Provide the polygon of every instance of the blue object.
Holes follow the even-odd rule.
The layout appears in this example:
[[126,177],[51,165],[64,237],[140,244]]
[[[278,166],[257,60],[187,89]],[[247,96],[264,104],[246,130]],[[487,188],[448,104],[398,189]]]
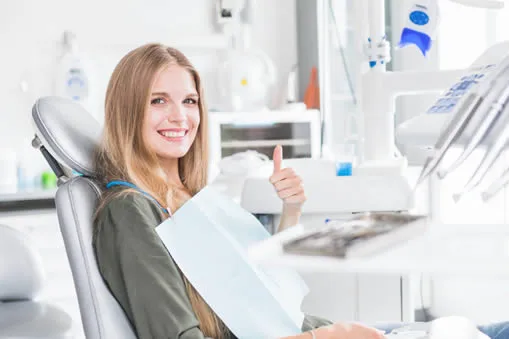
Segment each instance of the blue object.
[[476,85],[480,81],[477,79],[481,79],[486,75],[482,73],[471,74],[471,75],[462,77],[458,83],[453,84],[450,88],[426,113],[448,113],[452,112],[452,111],[459,101],[468,91],[472,86]]
[[110,189],[111,187],[118,186],[125,186],[136,190],[145,195],[156,203],[158,206],[164,213],[169,214],[169,210],[165,208],[160,205],[160,204],[156,199],[146,192],[140,189],[135,185],[131,183],[124,181],[110,181],[106,186],[107,189]]
[[369,65],[371,69],[372,68],[376,66],[377,62],[375,61],[369,61]]
[[402,32],[399,47],[404,47],[410,44],[413,44],[417,46],[425,57],[431,48],[432,42],[431,38],[428,34],[421,32],[408,28],[404,28]]
[[336,176],[351,176],[352,174],[352,162],[337,162],[336,165]]
[[429,23],[429,17],[425,12],[421,11],[414,11],[410,13],[409,18],[411,22],[417,25],[422,26],[423,26]]

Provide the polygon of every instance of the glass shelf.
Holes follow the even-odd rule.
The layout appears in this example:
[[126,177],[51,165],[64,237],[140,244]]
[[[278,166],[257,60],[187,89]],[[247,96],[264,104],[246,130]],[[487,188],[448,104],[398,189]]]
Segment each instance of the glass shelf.
[[56,189],[42,190],[43,189],[39,190],[27,191],[23,191],[12,193],[0,193],[0,203],[3,202],[30,201],[31,200],[53,200],[56,193]]

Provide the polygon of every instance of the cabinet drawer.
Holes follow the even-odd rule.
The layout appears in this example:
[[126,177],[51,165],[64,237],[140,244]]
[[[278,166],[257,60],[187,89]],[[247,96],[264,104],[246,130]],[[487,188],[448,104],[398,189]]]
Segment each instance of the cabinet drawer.
[[253,150],[265,155],[271,159],[272,159],[273,154],[275,146],[282,145],[284,157],[287,158],[308,158],[312,157],[312,151],[311,144],[305,140],[302,144],[296,143],[287,143],[283,142],[276,142],[272,145],[264,146],[259,146],[251,145],[248,143],[244,144],[240,143],[234,147],[226,147],[223,145],[221,149],[221,156],[226,157],[237,153],[244,152],[249,150]]
[[229,140],[264,140],[293,139],[311,139],[311,127],[309,122],[288,122],[286,123],[249,124],[224,124],[220,126],[221,139],[222,141]]

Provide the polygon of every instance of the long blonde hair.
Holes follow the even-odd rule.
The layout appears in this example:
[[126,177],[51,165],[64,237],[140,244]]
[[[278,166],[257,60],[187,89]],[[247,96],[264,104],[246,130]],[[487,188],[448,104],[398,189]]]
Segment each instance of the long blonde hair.
[[[167,179],[155,153],[144,142],[142,132],[144,119],[150,98],[150,92],[157,73],[169,65],[178,65],[186,69],[193,77],[199,96],[200,123],[195,140],[186,155],[179,159],[178,167],[181,181],[190,194],[194,195],[206,185],[208,169],[208,152],[207,113],[199,74],[184,54],[176,49],[159,44],[148,44],[135,49],[124,56],[115,69],[108,84],[105,103],[105,120],[102,141],[96,155],[96,168],[99,180],[104,184],[113,180],[122,180],[132,183],[152,196],[163,206],[176,207],[177,202],[173,199],[172,188]],[[225,331],[224,325],[192,286],[187,279],[183,277],[191,304],[200,324],[201,329],[205,336],[223,339]],[[129,190],[106,190],[98,209],[99,212],[109,201]]]

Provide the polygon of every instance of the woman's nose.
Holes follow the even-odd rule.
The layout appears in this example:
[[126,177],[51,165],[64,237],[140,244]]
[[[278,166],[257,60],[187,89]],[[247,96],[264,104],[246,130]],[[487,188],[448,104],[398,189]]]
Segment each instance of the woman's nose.
[[185,120],[185,110],[183,106],[176,104],[174,104],[169,106],[168,119],[171,121],[181,121]]

